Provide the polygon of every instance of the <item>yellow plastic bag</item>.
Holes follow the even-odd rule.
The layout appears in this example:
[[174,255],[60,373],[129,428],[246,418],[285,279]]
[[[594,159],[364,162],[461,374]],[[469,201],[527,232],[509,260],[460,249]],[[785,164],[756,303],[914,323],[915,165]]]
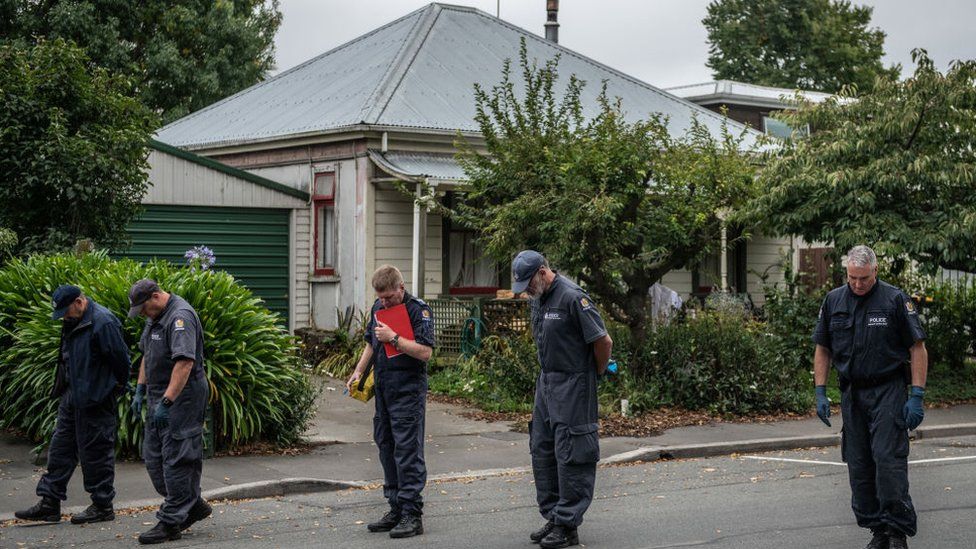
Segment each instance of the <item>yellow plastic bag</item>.
[[373,367],[375,363],[372,359],[368,364],[363,374],[357,382],[352,385],[350,392],[350,396],[365,403],[369,401],[375,394],[374,383]]

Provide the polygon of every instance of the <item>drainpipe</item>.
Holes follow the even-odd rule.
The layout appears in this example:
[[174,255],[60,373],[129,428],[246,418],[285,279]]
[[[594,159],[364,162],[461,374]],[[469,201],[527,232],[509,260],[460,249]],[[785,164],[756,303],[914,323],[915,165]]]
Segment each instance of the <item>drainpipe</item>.
[[426,205],[421,205],[420,200],[424,195],[424,182],[416,182],[413,215],[413,225],[411,262],[412,272],[411,290],[415,297],[424,298],[424,292],[426,237],[426,226],[427,222]]

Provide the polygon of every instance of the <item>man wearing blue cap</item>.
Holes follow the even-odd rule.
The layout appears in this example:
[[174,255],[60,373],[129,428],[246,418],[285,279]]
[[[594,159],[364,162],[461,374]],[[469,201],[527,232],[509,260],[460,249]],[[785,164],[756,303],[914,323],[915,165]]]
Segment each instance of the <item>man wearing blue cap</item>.
[[597,404],[597,377],[607,370],[613,343],[593,302],[579,286],[556,273],[541,254],[531,249],[518,253],[513,262],[513,293],[527,293],[531,299],[531,322],[541,367],[530,426],[530,449],[539,511],[547,522],[541,529],[530,534],[530,539],[547,549],[561,548],[579,544],[577,529],[592,500],[599,450]]
[[153,486],[164,499],[156,515],[159,521],[155,526],[138,537],[139,544],[156,544],[180,539],[182,531],[211,515],[212,507],[201,497],[202,453],[202,438],[209,387],[204,367],[204,331],[198,315],[191,305],[180,296],[163,291],[152,279],[140,279],[129,290],[129,317],[144,316],[147,321],[138,346],[143,354],[131,410],[140,418],[145,405],[147,410],[142,455]]
[[117,426],[117,398],[125,388],[129,370],[129,354],[121,330],[121,324],[114,314],[85,295],[78,286],[62,285],[53,292],[53,320],[62,320],[62,326],[55,383],[51,396],[60,398],[57,419],[48,454],[48,470],[39,481],[36,491],[41,501],[29,509],[15,512],[15,516],[20,519],[53,522],[61,521],[60,505],[66,498],[66,487],[80,460],[85,487],[93,502],[86,510],[71,517],[71,523],[78,524],[114,520],[114,461]]

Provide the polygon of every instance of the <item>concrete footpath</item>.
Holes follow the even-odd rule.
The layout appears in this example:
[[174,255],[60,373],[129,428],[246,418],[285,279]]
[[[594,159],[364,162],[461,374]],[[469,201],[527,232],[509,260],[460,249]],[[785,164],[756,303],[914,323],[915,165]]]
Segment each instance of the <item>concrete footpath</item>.
[[[204,462],[202,482],[206,497],[235,499],[324,491],[376,484],[383,477],[372,438],[373,407],[342,395],[342,385],[332,379],[319,399],[317,416],[307,435],[314,446],[310,452],[299,455],[257,455],[217,457]],[[605,464],[701,457],[739,453],[839,445],[840,416],[832,418],[833,427],[828,428],[816,418],[770,423],[720,423],[671,429],[660,436],[643,438],[609,437],[601,439],[601,455]],[[439,403],[428,403],[426,430],[426,456],[430,480],[471,476],[482,477],[529,469],[528,434],[513,432],[505,422],[482,422],[461,417],[462,408]],[[5,434],[0,439],[0,521],[11,519],[13,511],[32,505],[37,499],[34,490],[43,468],[31,464],[30,444]],[[927,409],[924,425],[912,435],[917,438],[957,437],[976,434],[976,405],[960,405],[956,407]],[[116,469],[116,508],[141,507],[160,503],[141,462],[120,462]],[[69,514],[90,504],[78,469],[72,479],[64,511]]]

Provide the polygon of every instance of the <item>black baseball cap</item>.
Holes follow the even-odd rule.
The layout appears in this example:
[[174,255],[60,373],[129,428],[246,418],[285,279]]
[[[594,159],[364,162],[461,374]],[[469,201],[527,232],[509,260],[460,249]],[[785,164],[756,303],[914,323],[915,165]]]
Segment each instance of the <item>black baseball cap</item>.
[[52,319],[57,320],[62,319],[70,306],[82,293],[79,287],[72,285],[61,285],[52,293],[52,302],[54,310],[52,314]]
[[153,280],[145,278],[139,280],[133,284],[128,294],[130,306],[128,317],[133,318],[139,315],[142,311],[145,302],[151,298],[153,293],[160,292],[161,290],[158,284]]
[[514,259],[512,265],[512,272],[514,280],[512,291],[516,294],[525,292],[531,279],[546,262],[545,258],[539,252],[532,250],[522,250]]

